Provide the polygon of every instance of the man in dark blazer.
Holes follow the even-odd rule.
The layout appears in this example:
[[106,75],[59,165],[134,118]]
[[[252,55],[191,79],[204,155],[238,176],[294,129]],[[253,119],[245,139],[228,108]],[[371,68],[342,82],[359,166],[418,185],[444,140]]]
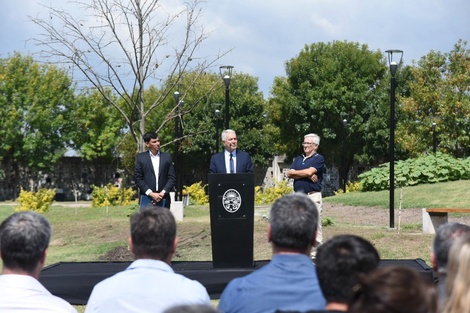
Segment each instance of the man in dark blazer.
[[160,140],[157,133],[153,132],[148,132],[143,135],[143,139],[148,151],[137,154],[134,175],[134,179],[140,191],[141,196],[140,201],[141,208],[151,202],[157,206],[161,206],[170,207],[170,199],[169,194],[175,185],[176,179],[175,170],[170,153],[160,151]]
[[223,131],[221,136],[222,142],[225,148],[224,152],[216,153],[211,157],[209,173],[253,173],[253,165],[251,157],[248,153],[237,149],[237,137],[235,131],[230,129],[228,129]]

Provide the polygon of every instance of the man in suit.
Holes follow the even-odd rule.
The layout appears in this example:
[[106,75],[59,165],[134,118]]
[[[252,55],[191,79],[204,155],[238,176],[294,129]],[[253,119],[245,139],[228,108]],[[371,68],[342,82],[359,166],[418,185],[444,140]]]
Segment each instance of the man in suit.
[[170,154],[160,151],[160,140],[157,133],[153,132],[148,132],[143,135],[143,139],[148,151],[137,154],[134,175],[134,179],[140,191],[141,199],[140,199],[141,209],[150,202],[157,206],[161,206],[170,207],[170,200],[169,193],[175,185],[176,177],[173,162]]
[[236,133],[233,129],[228,129],[223,131],[221,136],[222,142],[225,148],[224,152],[216,153],[211,157],[209,173],[253,173],[253,164],[250,155],[246,152],[237,149],[237,138]]

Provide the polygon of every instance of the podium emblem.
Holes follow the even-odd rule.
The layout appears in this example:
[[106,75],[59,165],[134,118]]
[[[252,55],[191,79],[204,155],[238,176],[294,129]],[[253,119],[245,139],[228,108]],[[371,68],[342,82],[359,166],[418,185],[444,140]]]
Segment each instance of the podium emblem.
[[241,196],[239,192],[237,190],[233,189],[229,189],[223,194],[222,203],[223,201],[223,206],[226,211],[230,213],[234,213],[239,210],[239,209],[241,205]]

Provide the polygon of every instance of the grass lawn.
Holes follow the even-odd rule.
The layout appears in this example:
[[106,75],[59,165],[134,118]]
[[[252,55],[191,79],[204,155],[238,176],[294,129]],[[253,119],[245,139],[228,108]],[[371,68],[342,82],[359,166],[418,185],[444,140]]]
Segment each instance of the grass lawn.
[[[433,235],[422,234],[421,227],[420,207],[443,207],[470,208],[470,180],[462,181],[415,186],[396,190],[395,210],[403,211],[403,219],[399,229],[389,229],[388,224],[388,191],[372,192],[355,192],[324,198],[324,209],[323,216],[325,240],[337,234],[356,234],[370,240],[378,250],[383,259],[412,259],[421,258],[429,264],[429,256]],[[54,203],[50,210],[44,214],[51,224],[53,232],[46,265],[62,262],[94,261],[103,260],[103,256],[115,248],[126,247],[129,234],[129,216],[136,209],[136,205],[104,208],[91,208],[87,202],[76,203]],[[185,208],[183,221],[178,222],[179,246],[174,261],[211,261],[211,249],[209,207],[192,205]],[[270,205],[255,206],[254,260],[266,260],[271,258],[271,248],[265,236]],[[14,203],[3,202],[0,206],[0,220],[3,220],[14,211]],[[466,222],[470,220],[470,214],[453,214],[450,219]],[[83,307],[78,307],[79,311],[83,312]]]

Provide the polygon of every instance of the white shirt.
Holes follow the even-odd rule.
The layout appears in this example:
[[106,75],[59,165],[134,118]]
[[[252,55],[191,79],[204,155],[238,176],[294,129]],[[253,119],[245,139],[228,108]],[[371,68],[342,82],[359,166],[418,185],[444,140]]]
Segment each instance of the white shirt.
[[95,286],[88,301],[85,312],[104,312],[108,313],[115,312],[147,312],[158,313],[176,305],[191,304],[204,304],[211,305],[209,296],[203,285],[196,281],[189,279],[182,275],[175,273],[171,267],[166,263],[161,261],[149,259],[140,259],[133,262],[127,269],[108,278],[102,281]]
[[[230,152],[229,153],[226,149],[225,152],[225,157],[226,173],[230,173]],[[236,151],[235,149],[232,153],[233,162],[234,166],[234,173],[236,173]]]
[[[149,152],[156,179],[156,188],[155,192],[159,190],[158,185],[159,170],[160,160],[160,151],[158,151],[156,156],[152,154],[152,153],[149,149]],[[153,191],[150,189],[149,189],[145,192],[147,196]]]
[[9,274],[0,276],[0,313],[29,312],[44,313],[48,312],[65,313],[77,313],[76,309],[66,301],[51,294],[38,280],[31,276],[26,275]]

